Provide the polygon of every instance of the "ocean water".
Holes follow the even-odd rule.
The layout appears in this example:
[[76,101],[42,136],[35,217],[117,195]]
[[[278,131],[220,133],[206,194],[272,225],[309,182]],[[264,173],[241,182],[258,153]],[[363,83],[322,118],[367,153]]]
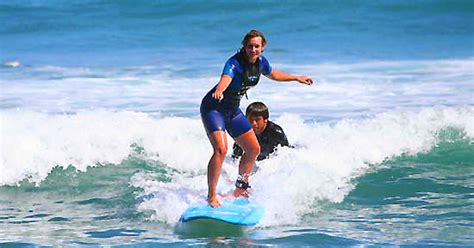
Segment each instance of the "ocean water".
[[[254,3],[239,1],[12,1],[0,1],[0,148],[0,246],[191,246],[273,247],[384,246],[474,246],[474,6],[473,1],[261,1]],[[179,215],[190,205],[205,201],[207,163],[212,151],[199,118],[199,103],[206,92],[217,83],[224,63],[239,47],[245,32],[255,28],[264,32],[269,42],[264,53],[274,68],[296,74],[310,75],[316,83],[310,86],[293,83],[279,83],[263,78],[242,102],[243,109],[252,101],[263,101],[270,107],[270,119],[283,127],[293,148],[281,148],[271,158],[258,163],[259,170],[251,177],[253,192],[249,199],[265,208],[264,217],[257,226],[248,228],[228,226],[199,226],[193,230],[180,230],[178,223]],[[218,190],[223,194],[232,190],[238,165],[228,157],[224,164]]]

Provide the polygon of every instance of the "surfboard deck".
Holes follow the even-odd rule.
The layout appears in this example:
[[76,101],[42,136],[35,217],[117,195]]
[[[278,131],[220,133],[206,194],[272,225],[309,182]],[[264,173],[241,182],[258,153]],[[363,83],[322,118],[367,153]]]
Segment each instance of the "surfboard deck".
[[212,208],[206,203],[195,205],[190,207],[182,214],[180,218],[180,222],[189,222],[194,220],[203,219],[211,219],[225,222],[237,225],[250,226],[256,225],[260,220],[263,215],[263,208],[251,203],[245,198],[236,198],[222,201],[220,207],[216,208]]

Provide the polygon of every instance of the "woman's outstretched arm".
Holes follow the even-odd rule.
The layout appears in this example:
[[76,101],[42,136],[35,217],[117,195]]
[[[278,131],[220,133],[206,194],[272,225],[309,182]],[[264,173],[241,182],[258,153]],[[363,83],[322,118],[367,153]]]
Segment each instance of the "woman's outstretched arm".
[[304,76],[300,76],[287,73],[284,72],[276,69],[273,69],[270,74],[267,75],[267,77],[273,80],[278,81],[297,81],[304,84],[310,85],[314,82],[313,81],[310,77]]

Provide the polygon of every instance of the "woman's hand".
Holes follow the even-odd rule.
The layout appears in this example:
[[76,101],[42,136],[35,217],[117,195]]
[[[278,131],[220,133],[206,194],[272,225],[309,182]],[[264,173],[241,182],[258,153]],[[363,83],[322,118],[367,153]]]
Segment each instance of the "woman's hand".
[[220,102],[224,97],[223,92],[218,90],[217,88],[216,90],[212,95],[212,97],[219,101]]
[[215,92],[212,95],[212,97],[220,102],[224,97],[223,93],[227,88],[230,84],[232,80],[232,77],[226,74],[225,74],[223,75],[222,75],[220,80],[217,85]]
[[313,84],[313,80],[309,77],[305,76],[299,76],[295,79],[299,82],[303,84],[309,85]]

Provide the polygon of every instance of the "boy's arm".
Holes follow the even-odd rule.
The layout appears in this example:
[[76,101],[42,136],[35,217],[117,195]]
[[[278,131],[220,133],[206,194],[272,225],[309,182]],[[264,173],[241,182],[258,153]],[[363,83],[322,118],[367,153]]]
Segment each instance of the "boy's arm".
[[240,148],[241,147],[236,144],[238,143],[234,143],[233,148],[232,158],[236,159],[242,156],[243,154],[243,150]]

